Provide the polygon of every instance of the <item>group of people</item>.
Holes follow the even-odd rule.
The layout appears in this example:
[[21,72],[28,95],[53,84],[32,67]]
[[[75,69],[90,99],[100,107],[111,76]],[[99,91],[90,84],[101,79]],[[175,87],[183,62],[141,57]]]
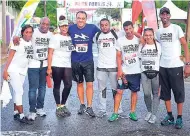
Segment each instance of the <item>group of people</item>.
[[[78,114],[82,114],[86,113],[92,117],[102,117],[106,115],[106,98],[107,82],[109,78],[114,100],[114,111],[107,121],[111,122],[117,120],[122,115],[121,100],[124,89],[131,89],[131,107],[129,115],[130,119],[134,121],[138,120],[136,112],[136,106],[138,98],[137,94],[140,89],[141,82],[144,93],[144,99],[147,109],[145,120],[151,123],[155,123],[157,118],[156,116],[159,106],[159,99],[164,99],[167,111],[167,115],[161,123],[164,126],[174,124],[177,129],[181,129],[183,125],[182,118],[182,110],[185,97],[184,82],[184,76],[187,77],[190,75],[190,62],[188,46],[182,30],[179,26],[170,23],[170,10],[165,7],[160,10],[160,17],[164,27],[154,32],[153,28],[148,28],[144,29],[143,36],[135,32],[131,21],[127,21],[123,23],[123,29],[125,33],[123,36],[119,36],[115,31],[110,29],[110,21],[106,18],[100,19],[100,30],[96,25],[86,23],[87,17],[86,12],[82,11],[77,12],[76,17],[76,24],[69,26],[68,20],[62,19],[58,22],[60,33],[54,34],[48,32],[50,21],[47,17],[42,18],[40,24],[39,28],[33,29],[30,25],[25,25],[21,31],[21,38],[14,36],[14,46],[11,47],[6,65],[4,70],[3,77],[5,80],[9,80],[14,92],[14,119],[24,123],[29,123],[35,120],[37,115],[46,116],[44,109],[43,111],[46,88],[46,75],[52,76],[54,84],[53,89],[53,93],[56,104],[56,116],[63,117],[71,115],[71,113],[65,104],[66,104],[72,85],[72,80],[76,81],[77,85],[77,91],[80,103]],[[93,93],[94,69],[94,64],[92,50],[93,42],[97,44],[98,50],[98,61],[96,71],[96,75],[98,83],[99,98],[98,99],[98,112],[95,114],[92,107]],[[23,114],[22,98],[24,90],[23,84],[28,69],[29,91],[29,97],[30,113],[28,117]],[[174,94],[175,101],[177,104],[178,114],[175,124],[171,106],[171,88]],[[181,44],[184,48],[186,63],[180,59],[181,53]],[[62,80],[64,85],[61,97],[60,95],[60,88]],[[86,91],[87,104],[85,106],[84,97]],[[86,83],[86,90],[84,87],[84,79]]]

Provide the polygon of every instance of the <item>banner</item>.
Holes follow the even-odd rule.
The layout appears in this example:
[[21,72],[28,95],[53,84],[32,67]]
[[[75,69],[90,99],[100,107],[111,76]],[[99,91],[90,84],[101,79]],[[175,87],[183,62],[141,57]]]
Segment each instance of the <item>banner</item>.
[[[66,3],[65,4],[66,7],[75,8],[124,8],[124,0],[62,0],[63,2],[62,3]],[[59,2],[60,4],[61,2],[62,1],[60,0],[58,0]]]
[[[142,0],[141,4],[142,2],[142,5],[143,13],[146,19],[147,25],[147,27],[152,28],[153,28],[155,32],[158,28],[157,17],[156,11],[155,2],[154,0]],[[145,25],[144,27],[146,27]]]
[[134,25],[135,21],[137,21],[137,20],[139,16],[142,11],[142,9],[141,0],[133,0],[132,5],[132,21]]
[[14,36],[19,36],[20,34],[20,33],[22,26],[23,26],[28,23],[30,22],[30,20],[32,17],[40,1],[41,0],[28,0],[22,9],[17,18],[14,26],[14,30],[12,35],[10,45],[9,45],[10,47],[13,43],[12,42]]

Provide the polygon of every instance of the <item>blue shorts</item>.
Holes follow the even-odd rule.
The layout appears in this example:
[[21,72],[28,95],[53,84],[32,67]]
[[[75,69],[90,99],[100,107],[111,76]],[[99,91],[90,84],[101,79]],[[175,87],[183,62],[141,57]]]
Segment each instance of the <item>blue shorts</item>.
[[141,91],[140,90],[140,84],[141,74],[139,73],[137,74],[129,74],[125,75],[125,77],[128,82],[128,88],[133,92]]

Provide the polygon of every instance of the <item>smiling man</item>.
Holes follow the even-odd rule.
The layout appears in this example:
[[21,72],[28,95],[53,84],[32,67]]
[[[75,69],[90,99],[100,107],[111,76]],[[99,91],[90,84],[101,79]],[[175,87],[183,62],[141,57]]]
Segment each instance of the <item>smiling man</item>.
[[[159,77],[161,88],[160,98],[165,101],[166,108],[168,114],[162,122],[161,120],[161,125],[164,126],[172,124],[174,124],[174,118],[172,114],[171,103],[171,88],[172,90],[174,95],[175,101],[177,104],[178,116],[175,124],[175,128],[180,129],[181,129],[183,125],[182,118],[182,112],[183,104],[185,99],[184,82],[184,76],[188,77],[190,73],[190,66],[189,51],[187,43],[184,37],[184,34],[180,26],[173,24],[170,23],[170,18],[171,16],[169,8],[163,7],[160,11],[159,15],[161,19],[163,26],[163,28],[161,28],[157,31],[156,36],[158,41],[160,42],[162,50],[161,53]],[[181,54],[181,45],[183,46],[185,54],[186,61],[185,63],[185,67],[183,62],[180,58]],[[184,67],[184,74],[183,71],[183,65]]]
[[[71,56],[72,66],[73,76],[73,80],[77,82],[77,89],[78,95],[81,105],[80,104],[80,109],[78,110],[78,114],[82,114],[86,111],[87,114],[92,117],[95,117],[95,115],[92,108],[93,90],[94,72],[94,64],[92,50],[92,46],[93,38],[96,33],[100,31],[95,25],[91,24],[86,24],[87,18],[87,13],[83,11],[78,11],[76,15],[76,21],[77,23],[69,27],[69,33],[72,39],[73,44],[75,47],[75,51],[72,52]],[[86,85],[87,107],[87,110],[84,102],[84,86],[83,82],[85,77]]]
[[[118,79],[122,77],[124,77],[128,82],[128,86],[131,91],[131,111],[129,115],[130,119],[134,121],[136,121],[138,120],[137,116],[135,112],[136,111],[137,97],[137,92],[140,91],[140,83],[141,73],[139,60],[138,56],[139,42],[140,40],[134,34],[134,29],[133,25],[131,21],[126,21],[125,23],[124,21],[123,27],[126,35],[118,39],[116,47],[117,51],[117,62],[118,70],[117,75]],[[118,89],[115,97],[114,104],[114,112],[109,119],[110,122],[117,120],[119,115],[118,116],[118,111],[121,100],[122,99],[123,89]]]

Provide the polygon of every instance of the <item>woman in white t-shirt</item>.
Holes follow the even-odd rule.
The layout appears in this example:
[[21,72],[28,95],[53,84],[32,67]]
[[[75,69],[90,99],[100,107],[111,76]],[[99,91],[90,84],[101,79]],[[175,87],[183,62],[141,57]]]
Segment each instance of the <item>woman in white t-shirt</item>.
[[[161,51],[161,48],[159,43],[155,41],[154,36],[154,32],[152,28],[146,28],[145,30],[144,28],[144,32],[143,36],[145,41],[145,45],[143,47],[142,44],[139,48],[139,54],[141,70],[141,77],[142,85],[144,93],[144,99],[148,112],[145,117],[145,120],[149,122],[150,123],[155,123],[156,119],[156,114],[158,109],[159,103],[159,67]],[[152,94],[153,98],[152,100],[151,96]]]
[[31,40],[33,32],[33,27],[29,25],[24,25],[26,26],[22,27],[21,34],[20,45],[18,46],[11,46],[8,59],[4,71],[3,76],[4,80],[10,80],[10,83],[13,89],[14,95],[13,93],[14,105],[14,119],[18,120],[23,123],[30,124],[30,123],[24,115],[23,110],[22,98],[24,90],[23,87],[23,85],[28,68],[29,59],[33,57],[33,50]]
[[[60,32],[59,34],[55,34],[50,41],[50,43],[48,51],[48,66],[47,73],[48,75],[52,75],[54,83],[53,92],[57,107],[56,111],[56,115],[59,116],[67,116],[71,114],[70,112],[65,105],[65,104],[70,93],[70,92],[72,85],[72,78],[71,59],[71,52],[73,49],[71,38],[68,33],[68,20],[62,20],[58,22],[59,26]],[[64,84],[64,88],[62,93],[62,97],[60,97],[60,90],[61,82],[62,80]]]

